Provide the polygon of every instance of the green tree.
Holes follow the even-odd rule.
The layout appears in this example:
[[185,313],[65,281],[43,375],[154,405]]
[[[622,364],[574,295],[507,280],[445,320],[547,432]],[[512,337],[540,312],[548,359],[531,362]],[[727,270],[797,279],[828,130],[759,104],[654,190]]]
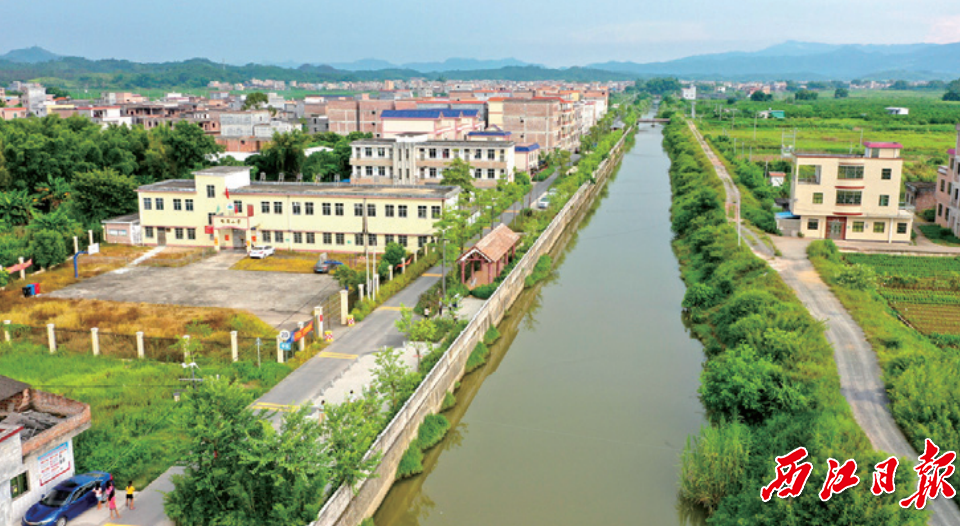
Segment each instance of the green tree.
[[[3,190],[11,186],[12,180],[9,170],[7,168],[6,162],[4,154],[4,149],[2,137],[0,137],[0,190]],[[3,101],[0,99],[0,107],[3,107]]]
[[442,218],[434,223],[434,227],[437,238],[445,239],[449,245],[459,249],[458,254],[462,254],[467,243],[473,234],[471,227],[468,221],[472,214],[472,210],[460,208],[455,209],[445,209]]
[[133,177],[122,175],[111,169],[106,169],[81,173],[76,176],[73,183],[74,190],[73,203],[74,208],[86,222],[98,223],[102,220],[115,216],[133,212],[137,210],[137,183]]
[[46,182],[38,184],[35,188],[37,203],[43,210],[48,212],[57,208],[71,196],[71,186],[63,177],[53,177],[49,176]]
[[445,166],[440,184],[447,186],[458,186],[462,188],[461,199],[465,202],[469,202],[474,192],[472,167],[469,163],[459,158],[456,158]]
[[242,106],[242,110],[255,109],[259,108],[263,105],[267,104],[268,100],[267,95],[261,92],[254,92],[247,95]]
[[324,418],[321,426],[322,440],[333,458],[330,468],[330,481],[332,486],[336,487],[342,484],[354,489],[356,484],[368,477],[380,462],[380,453],[373,455],[369,458],[364,458],[371,445],[381,430],[385,420],[381,410],[383,401],[369,392],[357,400],[349,400],[341,404],[328,404],[325,409]]
[[295,180],[296,175],[300,174],[305,160],[305,150],[309,139],[308,135],[299,130],[295,130],[285,133],[275,133],[271,142],[259,155],[261,159],[257,167],[271,178],[278,178],[280,173],[285,174],[285,181]]
[[66,259],[68,254],[66,244],[62,235],[56,231],[50,230],[39,230],[33,234],[30,242],[29,251],[30,252],[35,264],[42,268],[48,268],[61,263]]
[[806,89],[799,89],[795,94],[795,100],[800,101],[808,101],[817,100],[819,94],[815,91],[810,90]]
[[[403,405],[419,384],[420,378],[419,373],[410,369],[402,360],[402,349],[387,348],[375,355],[375,366],[371,372],[374,378],[371,384],[372,390],[386,402],[388,409],[388,418],[392,417]],[[414,333],[414,328],[418,326],[419,322],[411,325],[410,337],[420,335]]]
[[948,91],[943,95],[942,100],[945,101],[960,101],[960,92]]
[[757,90],[752,93],[750,97],[751,101],[758,102],[773,101],[773,95],[765,93],[761,90]]
[[849,89],[845,88],[837,88],[834,93],[834,98],[845,98],[849,97]]
[[189,178],[190,173],[194,170],[209,166],[210,162],[207,157],[210,155],[222,152],[223,148],[217,144],[214,138],[205,134],[203,130],[196,124],[183,120],[177,122],[173,127],[161,126],[154,129],[161,138],[165,147],[164,153],[176,177]]
[[1,265],[0,268],[0,290],[7,286],[10,281],[10,273],[5,270]]
[[24,225],[30,222],[36,212],[34,198],[25,190],[14,190],[6,192],[0,192],[0,221],[12,226],[17,226]]
[[390,266],[396,266],[406,259],[407,253],[406,249],[398,243],[394,242],[391,242],[386,245],[384,253],[382,257],[383,261],[387,262]]
[[285,414],[279,432],[248,408],[252,395],[240,385],[227,379],[205,378],[200,387],[189,392],[175,417],[186,439],[187,452],[185,474],[173,476],[174,490],[164,496],[164,510],[168,516],[182,526],[219,525],[302,524],[315,519],[328,478],[327,467],[330,462],[321,442],[321,427],[309,418],[310,406]]

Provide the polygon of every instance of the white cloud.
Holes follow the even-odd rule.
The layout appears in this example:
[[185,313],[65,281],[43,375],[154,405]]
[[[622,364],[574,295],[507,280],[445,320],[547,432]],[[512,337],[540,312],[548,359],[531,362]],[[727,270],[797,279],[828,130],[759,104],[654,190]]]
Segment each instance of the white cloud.
[[938,18],[933,24],[926,38],[926,42],[942,44],[951,43],[960,41],[960,16],[948,16]]

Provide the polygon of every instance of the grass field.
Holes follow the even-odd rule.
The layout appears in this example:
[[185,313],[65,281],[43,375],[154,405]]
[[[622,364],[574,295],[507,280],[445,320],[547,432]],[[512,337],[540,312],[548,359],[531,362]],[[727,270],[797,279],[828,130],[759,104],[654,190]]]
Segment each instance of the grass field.
[[[861,153],[861,140],[896,141],[904,144],[905,173],[907,180],[934,180],[938,166],[947,162],[946,150],[956,145],[956,123],[960,122],[960,103],[938,101],[930,92],[894,92],[877,90],[873,91],[856,91],[848,99],[832,99],[832,92],[821,93],[821,99],[816,101],[780,101],[762,102],[742,101],[730,106],[724,101],[698,101],[698,126],[705,135],[725,135],[737,139],[738,151],[748,158],[752,154],[754,160],[781,160],[781,144],[796,145],[796,150],[835,153]],[[785,110],[786,119],[754,119],[756,113],[770,108]],[[889,106],[909,107],[911,114],[906,116],[888,116],[883,109]],[[796,131],[796,139],[783,136]]]
[[[245,258],[239,261],[232,266],[230,270],[261,271],[303,273],[312,273],[315,266],[322,254],[287,251],[277,251],[273,256],[261,259]],[[363,257],[349,254],[327,254],[326,259],[340,261],[353,268],[358,269],[363,265]]]
[[949,246],[960,246],[960,239],[953,235],[952,231],[935,224],[925,224],[923,225],[918,225],[918,227],[925,237],[934,243]]

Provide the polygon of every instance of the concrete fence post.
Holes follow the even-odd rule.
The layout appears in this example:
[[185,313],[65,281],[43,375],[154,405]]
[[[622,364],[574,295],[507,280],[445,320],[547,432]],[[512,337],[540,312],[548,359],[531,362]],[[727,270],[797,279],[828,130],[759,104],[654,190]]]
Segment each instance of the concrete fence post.
[[314,316],[315,336],[318,341],[322,341],[323,335],[323,310],[322,306],[318,306],[314,308]]
[[238,343],[238,331],[231,331],[230,334],[231,343],[232,359],[233,362],[237,362],[239,358]]
[[136,332],[137,352],[139,359],[145,359],[144,337],[144,333],[141,331]]
[[365,284],[359,284],[359,297],[361,301],[365,299]]
[[304,351],[305,349],[306,338],[302,334],[302,330],[304,327],[304,322],[298,322],[298,332],[301,332],[301,337],[298,343],[299,343],[299,351]]
[[77,254],[79,251],[79,245],[78,236],[73,236],[74,250],[74,254]]
[[4,336],[5,342],[10,343],[11,341],[11,334],[9,330],[9,326],[12,324],[11,320],[5,320],[3,321],[4,327]]
[[277,345],[277,359],[278,363],[284,363],[284,361],[283,350],[281,346],[282,340],[280,336],[278,335],[276,339]]
[[89,245],[93,245],[94,243],[94,238],[92,229],[90,230],[88,230],[88,237]]
[[52,354],[56,352],[57,347],[56,343],[55,328],[54,324],[50,323],[51,324],[47,324],[48,344],[49,348],[49,352]]
[[341,325],[347,325],[347,316],[349,311],[348,306],[348,290],[340,290],[340,311]]
[[184,335],[183,338],[184,358],[184,362],[189,364],[191,360],[189,348],[190,348],[190,335]]
[[[24,280],[25,278],[25,269],[21,267],[20,274],[20,280]],[[24,263],[24,258],[22,257],[18,257],[20,266]]]
[[389,281],[392,281],[394,278],[394,269],[393,265],[390,265],[389,268],[389,278],[388,276]]
[[100,352],[98,328],[91,328],[92,351],[94,356],[99,356]]

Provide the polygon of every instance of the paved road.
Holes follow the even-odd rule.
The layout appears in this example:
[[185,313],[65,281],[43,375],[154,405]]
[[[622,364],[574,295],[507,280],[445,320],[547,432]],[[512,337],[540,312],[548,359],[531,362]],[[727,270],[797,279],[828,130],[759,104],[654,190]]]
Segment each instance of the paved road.
[[[322,352],[294,371],[253,404],[253,409],[275,409],[306,404],[317,405],[324,390],[335,382],[359,357],[371,354],[385,346],[397,347],[403,344],[404,336],[395,328],[395,321],[400,317],[399,307],[401,303],[410,307],[415,305],[420,295],[440,279],[442,269],[438,266],[430,269],[396,295],[388,300],[352,329],[339,330],[335,341]],[[173,490],[171,476],[184,470],[180,467],[172,467],[142,491],[138,497],[135,510],[124,512],[121,520],[114,520],[112,524],[147,526],[173,526],[163,512],[163,494]],[[535,184],[525,201],[533,204],[557,178],[555,174],[546,180]],[[524,206],[517,201],[497,220],[508,225]],[[100,525],[110,522],[101,520],[98,515],[89,512],[79,518],[83,524]],[[282,418],[282,412],[278,412],[269,419],[277,426]]]
[[[868,437],[875,449],[893,454],[901,458],[901,469],[910,469],[916,464],[918,455],[908,443],[889,412],[889,403],[881,377],[881,370],[874,352],[861,329],[824,282],[808,259],[804,240],[778,237],[774,242],[783,255],[770,263],[777,270],[786,283],[794,289],[800,299],[815,318],[826,322],[826,336],[833,347],[841,384],[841,392],[847,400],[857,421]],[[954,526],[960,524],[960,509],[952,502],[941,497],[932,501],[932,513],[929,524],[936,526]]]
[[[713,166],[725,189],[725,210],[735,210],[736,204],[741,201],[740,191],[729,174],[725,166],[704,139],[692,121],[687,123],[705,154]],[[766,258],[773,257],[774,251],[760,240],[759,236],[748,228],[740,227],[740,231],[743,238],[754,252]],[[728,217],[728,221],[735,222],[737,219]]]

